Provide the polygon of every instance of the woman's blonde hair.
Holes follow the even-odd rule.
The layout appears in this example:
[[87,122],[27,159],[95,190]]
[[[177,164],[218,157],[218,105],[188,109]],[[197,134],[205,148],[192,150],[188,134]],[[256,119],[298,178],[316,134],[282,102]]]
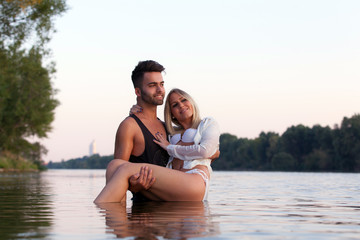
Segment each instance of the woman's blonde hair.
[[191,128],[197,128],[201,120],[200,115],[199,109],[193,98],[187,93],[184,91],[180,89],[175,88],[171,90],[167,96],[165,104],[164,115],[165,122],[166,128],[170,135],[173,135],[184,131],[184,129],[175,117],[172,115],[171,110],[170,101],[170,97],[172,93],[176,93],[178,94],[190,102],[193,108],[192,124]]

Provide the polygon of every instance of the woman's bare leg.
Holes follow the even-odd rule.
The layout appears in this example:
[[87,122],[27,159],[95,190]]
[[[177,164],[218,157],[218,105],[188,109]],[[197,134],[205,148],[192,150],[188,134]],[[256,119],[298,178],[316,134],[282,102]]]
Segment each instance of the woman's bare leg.
[[[118,168],[123,162],[124,164],[123,160],[117,159],[113,159],[115,160],[110,161],[107,167],[106,172],[106,184],[108,183]],[[150,192],[149,192],[145,190],[141,192],[143,193],[142,194],[149,199],[155,201],[161,201],[161,199],[160,199]],[[126,200],[126,196],[124,196],[124,198],[120,201],[124,201]]]
[[[130,162],[128,162],[123,160],[117,159],[110,161],[116,163],[116,169],[115,167],[112,169],[113,173],[108,177],[108,171],[106,174],[106,179],[107,181],[105,186],[100,193],[96,198],[93,203],[112,202],[118,202],[125,201],[126,199],[126,192],[129,186],[129,178],[131,175],[129,176],[126,170],[123,166]],[[115,180],[115,176],[117,176],[116,178]]]
[[113,159],[115,160],[110,161],[107,167],[106,172],[106,183],[108,183],[112,177],[113,175],[116,171],[118,167],[122,164],[122,160],[118,159]]
[[161,167],[157,166],[149,166],[153,171],[153,175],[156,179],[154,185],[147,191],[150,193],[164,201],[201,201],[204,195],[206,186],[203,179],[200,175],[196,174],[191,174],[176,170]]
[[94,203],[105,202],[120,202],[124,197],[129,186],[129,178],[134,174],[138,173],[143,166],[147,166],[152,169],[155,182],[148,191],[150,192],[159,199],[166,201],[201,201],[203,197],[205,189],[205,185],[201,176],[197,174],[189,174],[174,170],[150,164],[145,164],[131,163],[122,160],[118,160],[119,165],[116,171],[95,200]]

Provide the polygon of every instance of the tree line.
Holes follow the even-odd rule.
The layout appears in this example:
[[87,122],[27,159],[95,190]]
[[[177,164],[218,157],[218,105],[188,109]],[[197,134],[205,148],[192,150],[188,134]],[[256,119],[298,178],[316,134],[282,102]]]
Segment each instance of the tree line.
[[220,159],[213,163],[214,169],[225,170],[250,170],[283,171],[320,171],[343,172],[360,172],[360,115],[356,114],[350,118],[344,117],[340,126],[336,125],[333,129],[316,125],[311,128],[303,125],[291,126],[281,135],[273,132],[264,133],[262,131],[256,139],[239,138],[230,134],[222,134],[220,140],[220,148],[221,154]]
[[[344,117],[340,126],[336,125],[333,129],[316,125],[310,128],[303,125],[291,126],[281,135],[273,132],[262,132],[254,139],[242,138],[238,138],[234,135],[227,133],[220,135],[220,155],[219,159],[215,160],[212,165],[214,170],[242,170],[265,171],[318,171],[341,172],[360,172],[360,115],[356,114],[350,118]],[[78,158],[60,162],[49,162],[48,168],[74,168],[97,169],[105,169],[108,163],[113,159],[113,155],[106,156],[94,155],[93,156]]]

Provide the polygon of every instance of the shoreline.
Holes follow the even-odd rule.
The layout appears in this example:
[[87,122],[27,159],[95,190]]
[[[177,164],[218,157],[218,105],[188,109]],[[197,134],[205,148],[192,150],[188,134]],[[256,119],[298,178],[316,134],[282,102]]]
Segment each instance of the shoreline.
[[11,169],[0,168],[0,173],[16,172],[40,172],[40,170],[36,169],[21,169],[9,168]]

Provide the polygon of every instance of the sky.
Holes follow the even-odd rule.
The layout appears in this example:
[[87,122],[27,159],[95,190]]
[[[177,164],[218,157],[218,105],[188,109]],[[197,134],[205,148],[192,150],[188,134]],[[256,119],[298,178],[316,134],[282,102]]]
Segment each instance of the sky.
[[[311,127],[317,124],[333,128],[335,124],[340,124],[344,117],[350,117],[360,112],[360,0],[305,0],[300,1],[278,0],[196,0],[171,1],[167,0],[107,0],[103,1],[85,0],[68,0],[69,10],[55,21],[56,30],[49,45],[52,51],[51,59],[56,63],[57,72],[52,80],[53,85],[58,91],[55,97],[62,103],[56,109],[52,129],[47,138],[39,140],[49,150],[43,160],[56,162],[89,155],[89,146],[92,141],[96,141],[96,150],[102,156],[113,154],[115,134],[119,124],[128,114],[130,108],[136,100],[131,78],[131,72],[139,61],[152,59],[159,62],[166,68],[164,76],[166,92],[176,87],[187,91],[198,103],[202,117],[212,116],[219,122],[221,133],[229,133],[241,138],[255,139],[262,131],[282,134],[288,127],[300,124]],[[163,120],[163,107],[158,107],[158,117]]]

